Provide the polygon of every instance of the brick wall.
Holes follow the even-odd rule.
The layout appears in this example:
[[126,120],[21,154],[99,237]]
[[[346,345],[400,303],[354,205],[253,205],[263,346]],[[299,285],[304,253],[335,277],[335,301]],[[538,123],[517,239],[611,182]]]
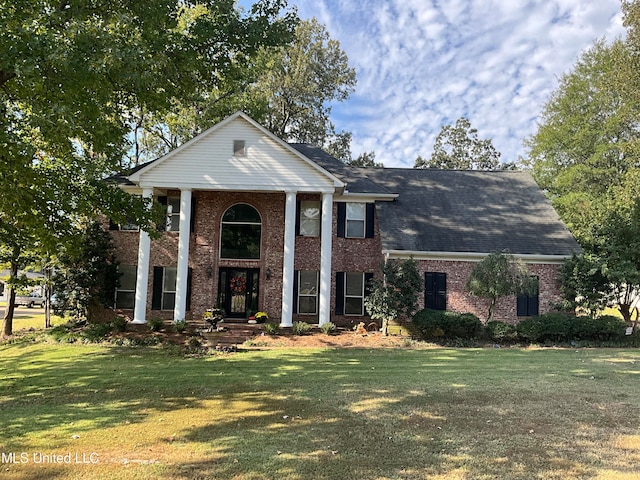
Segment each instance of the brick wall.
[[[218,290],[219,268],[226,267],[256,268],[260,270],[258,307],[268,313],[271,319],[279,320],[281,316],[282,278],[284,239],[284,217],[285,193],[237,193],[196,191],[192,194],[196,202],[194,232],[190,234],[189,266],[192,270],[191,310],[187,314],[187,319],[200,319],[206,309],[216,306]],[[219,258],[220,246],[219,239],[222,216],[229,207],[238,203],[246,203],[253,206],[260,214],[262,222],[261,260],[224,260]],[[376,223],[374,239],[356,239],[336,238],[337,224],[337,208],[334,203],[333,212],[331,309],[332,320],[338,324],[352,325],[365,319],[357,316],[336,316],[334,312],[335,298],[335,271],[378,272],[382,259],[380,238]],[[173,311],[151,311],[152,270],[154,266],[177,266],[178,232],[163,232],[160,238],[151,241],[150,268],[147,302],[147,318],[153,317],[172,318]],[[320,270],[320,237],[308,237],[296,236],[294,270]],[[121,264],[133,265],[137,264],[139,232],[114,231],[112,235],[116,249],[116,256]],[[317,315],[294,315],[294,319],[314,323],[318,321]],[[320,195],[300,194],[298,200],[320,200]],[[179,191],[168,191],[169,196],[179,196]],[[266,278],[267,267],[271,272],[270,279]]]
[[[227,267],[256,268],[260,269],[258,308],[267,312],[274,321],[280,320],[281,312],[285,194],[281,193],[237,193],[197,191],[193,193],[196,202],[194,231],[190,236],[189,266],[192,270],[191,310],[187,314],[187,319],[200,319],[205,310],[217,305],[219,268]],[[381,242],[376,219],[374,238],[337,238],[337,205],[333,204],[333,215],[331,297],[331,321],[342,326],[352,326],[362,321],[371,322],[368,317],[335,314],[336,292],[336,272],[373,272],[376,278],[380,276],[380,266],[383,261]],[[262,219],[261,260],[221,260],[219,239],[222,216],[229,207],[238,203],[246,203],[255,207]],[[447,274],[447,309],[462,312],[470,312],[485,320],[488,309],[488,301],[470,296],[466,291],[465,286],[475,262],[435,260],[420,260],[419,267],[424,279],[424,272],[443,272]],[[172,319],[173,311],[151,311],[152,266],[177,266],[178,232],[163,232],[160,239],[151,241],[150,268],[147,303],[147,318],[154,316]],[[539,305],[540,313],[549,312],[552,304],[559,301],[559,287],[556,281],[557,265],[533,264],[529,266],[531,274],[540,278]],[[294,270],[320,270],[320,238],[296,236]],[[112,233],[117,256],[121,264],[135,265],[137,261],[139,232],[118,231]],[[499,300],[495,315],[496,319],[517,323],[515,296]],[[294,314],[294,319],[317,324],[318,316]],[[298,200],[320,200],[320,195],[300,194]],[[424,303],[424,295],[420,295],[420,309]],[[267,267],[271,272],[270,279],[266,278]],[[179,191],[167,193],[178,196]]]
[[[466,290],[466,284],[476,262],[436,260],[421,260],[417,264],[424,280],[424,272],[442,272],[447,274],[447,310],[457,311],[462,313],[469,312],[474,314],[484,321],[488,315],[489,301],[481,298],[471,296]],[[553,310],[552,304],[560,302],[559,286],[557,282],[557,265],[547,264],[528,264],[530,274],[539,277],[539,313],[543,314]],[[516,323],[524,317],[518,317],[516,307],[516,296],[512,296],[499,299],[493,319],[512,323]],[[424,294],[420,299],[420,308],[424,307]]]

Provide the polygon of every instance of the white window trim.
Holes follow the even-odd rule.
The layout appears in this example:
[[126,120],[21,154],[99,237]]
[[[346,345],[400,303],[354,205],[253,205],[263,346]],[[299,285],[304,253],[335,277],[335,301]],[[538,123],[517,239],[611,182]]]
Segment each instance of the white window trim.
[[[134,276],[133,289],[125,289],[120,287],[116,287],[115,292],[114,304],[116,309],[134,309],[135,305],[136,282],[135,278],[137,271],[137,265],[120,265],[124,266],[132,267]],[[120,292],[125,293],[132,293],[134,298],[134,304],[130,307],[120,307],[118,304],[118,295]]]
[[[365,290],[365,272],[346,272],[344,280],[344,316],[363,316],[365,307],[364,308]],[[361,284],[362,286],[361,291],[361,295],[347,295],[348,278],[350,274],[352,275],[357,274],[361,274]],[[361,299],[361,309],[360,313],[347,313],[347,298],[357,298]]]
[[[296,300],[297,304],[297,311],[299,315],[318,315],[319,286],[319,271],[309,270],[304,271],[302,270],[297,272],[298,276],[298,295]],[[301,294],[301,274],[304,272],[315,272],[316,276],[315,294]],[[311,298],[315,298],[315,312],[300,312],[300,297]]]
[[[300,229],[299,236],[310,237],[319,237],[321,232],[321,202],[312,200],[304,200],[300,202],[300,211],[299,215]],[[303,220],[309,222],[313,221],[317,226],[317,233],[313,234],[307,234],[303,233]],[[319,213],[316,219],[314,219],[304,216],[305,208],[306,203],[309,207],[311,203],[317,208]]]
[[[345,209],[345,238],[365,238],[366,234],[367,204],[362,202],[347,202]],[[349,205],[355,205],[362,206],[363,212],[363,219],[349,219]],[[349,222],[362,222],[362,235],[349,235]]]
[[[179,232],[180,226],[179,227],[180,211],[180,196],[168,196],[167,199],[165,229],[168,232]],[[176,227],[174,230],[172,227],[174,223],[174,217],[177,217]],[[172,199],[177,206],[177,210],[171,203]]]
[[[174,310],[175,306],[177,287],[177,267],[167,266],[163,267],[162,282],[161,308],[161,310]],[[165,290],[165,283],[166,273],[167,269],[174,269],[176,272],[176,284],[173,286],[174,290]],[[174,305],[170,307],[165,307],[165,294],[174,294]]]
[[[260,260],[263,254],[263,246],[262,242],[263,238],[263,231],[262,227],[263,223],[262,216],[257,208],[249,203],[240,202],[232,205],[225,209],[222,217],[231,208],[237,205],[247,205],[255,209],[260,219],[260,222],[237,222],[220,220],[219,238],[220,240],[219,244],[218,255],[220,260],[225,260],[241,262],[254,262]],[[225,225],[256,225],[260,226],[260,252],[258,258],[231,258],[222,256],[222,233]]]

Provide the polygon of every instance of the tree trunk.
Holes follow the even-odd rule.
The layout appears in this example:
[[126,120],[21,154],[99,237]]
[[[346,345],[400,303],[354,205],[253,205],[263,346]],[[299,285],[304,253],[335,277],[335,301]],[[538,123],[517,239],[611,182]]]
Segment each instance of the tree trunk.
[[497,299],[494,297],[495,298],[491,298],[489,306],[488,313],[487,322],[492,320],[496,303],[497,303]]
[[631,324],[631,305],[622,303],[618,305],[618,308],[624,320],[627,324]]
[[11,262],[10,269],[10,273],[8,285],[9,285],[6,308],[4,318],[3,320],[2,337],[8,337],[12,335],[13,325],[13,319],[15,307],[15,289],[13,286],[18,274],[18,264],[15,262]]

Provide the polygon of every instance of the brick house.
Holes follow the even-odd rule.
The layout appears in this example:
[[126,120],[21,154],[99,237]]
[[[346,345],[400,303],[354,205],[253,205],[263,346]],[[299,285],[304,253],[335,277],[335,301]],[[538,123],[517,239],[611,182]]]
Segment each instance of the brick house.
[[465,293],[465,284],[474,264],[490,252],[506,249],[529,265],[530,273],[539,279],[539,295],[502,299],[495,317],[509,321],[547,311],[559,299],[556,272],[559,264],[579,247],[528,173],[508,171],[493,172],[357,168],[347,166],[314,146],[285,143],[240,111],[161,158],[137,167],[121,179],[121,187],[130,193],[151,197],[167,207],[161,238],[154,240],[134,225],[110,225],[122,276],[116,295],[116,308],[130,314],[136,323],[145,323],[147,318],[199,319],[207,309],[220,305],[229,317],[244,318],[249,312],[266,311],[271,319],[289,327],[296,320],[322,324],[331,321],[339,325],[351,325],[367,319],[364,304],[369,279],[378,276],[384,259],[416,258],[426,283],[421,306],[471,312],[483,318],[487,303]]

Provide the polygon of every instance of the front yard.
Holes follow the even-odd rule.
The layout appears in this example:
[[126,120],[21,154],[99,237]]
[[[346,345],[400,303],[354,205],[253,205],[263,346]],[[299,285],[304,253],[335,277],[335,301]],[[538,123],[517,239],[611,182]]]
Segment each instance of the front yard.
[[236,354],[191,358],[154,348],[18,343],[0,346],[0,444],[2,479],[276,479],[562,479],[633,479],[640,475],[640,350],[382,348],[378,349],[257,349]]

